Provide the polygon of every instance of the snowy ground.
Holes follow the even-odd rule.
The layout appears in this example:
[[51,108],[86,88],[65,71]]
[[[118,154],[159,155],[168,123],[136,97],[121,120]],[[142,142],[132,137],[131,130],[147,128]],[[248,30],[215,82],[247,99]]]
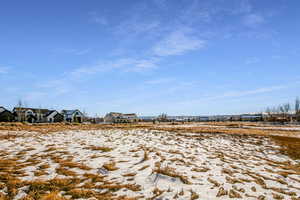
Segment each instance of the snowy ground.
[[[60,196],[72,199],[78,198],[85,199],[125,199],[131,197],[135,199],[263,199],[300,199],[300,160],[293,159],[281,153],[281,147],[270,138],[261,136],[249,136],[218,134],[209,134],[175,133],[142,129],[128,130],[113,130],[77,131],[70,131],[47,134],[11,132],[10,135],[17,133],[17,137],[9,137],[0,139],[0,193],[10,199],[34,198],[41,199],[51,191]],[[58,180],[66,182],[58,184]],[[2,135],[8,134],[3,131]]]

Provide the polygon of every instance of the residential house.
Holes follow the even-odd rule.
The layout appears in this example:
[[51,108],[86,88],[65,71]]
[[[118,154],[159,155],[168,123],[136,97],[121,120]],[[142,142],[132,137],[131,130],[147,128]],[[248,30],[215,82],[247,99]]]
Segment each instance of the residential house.
[[44,117],[45,117],[45,121],[49,123],[56,122],[62,122],[64,120],[64,116],[57,111],[55,110],[51,110],[47,113],[46,113]]
[[158,118],[155,116],[140,116],[139,119],[139,121],[146,122],[152,122],[156,120]]
[[199,116],[197,120],[197,121],[202,122],[208,122],[209,121],[209,117],[207,116]]
[[46,122],[45,116],[49,111],[48,109],[34,108],[16,107],[13,110],[13,111],[16,116],[16,120],[22,122],[27,121],[25,122],[34,123],[38,122],[38,123],[42,122]]
[[0,122],[11,122],[15,120],[15,117],[12,112],[11,112],[3,107],[0,107]]
[[263,121],[263,115],[261,114],[245,114],[240,116],[242,122],[243,121],[253,121],[251,122]]
[[61,114],[63,115],[65,121],[73,123],[75,122],[76,123],[82,123],[84,121],[84,117],[83,113],[76,109],[77,110],[62,110]]
[[129,123],[138,122],[139,120],[136,114],[132,113],[128,114],[119,113],[115,112],[111,112],[107,114],[106,115],[104,118],[104,122],[109,123]]

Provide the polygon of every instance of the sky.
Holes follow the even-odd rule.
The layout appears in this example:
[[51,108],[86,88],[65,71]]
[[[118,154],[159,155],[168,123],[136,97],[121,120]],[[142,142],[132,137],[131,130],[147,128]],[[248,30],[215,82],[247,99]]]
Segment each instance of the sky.
[[170,115],[205,115],[251,113],[263,111],[267,107],[293,101],[300,93],[300,12],[300,1],[296,0],[113,0],[106,1],[92,0],[53,0],[49,1],[31,0],[22,1],[12,0],[8,1],[0,0],[0,105],[12,109],[20,99],[25,106],[53,109],[80,109],[92,116],[102,116],[111,111],[135,113],[142,115],[157,115],[164,112]]

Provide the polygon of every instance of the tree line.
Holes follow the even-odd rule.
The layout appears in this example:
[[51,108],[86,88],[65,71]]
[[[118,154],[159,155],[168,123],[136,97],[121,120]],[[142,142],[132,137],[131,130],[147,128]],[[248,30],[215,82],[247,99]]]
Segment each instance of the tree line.
[[269,121],[300,121],[300,100],[298,96],[293,103],[287,103],[272,107],[267,107],[265,112],[268,116],[269,117]]

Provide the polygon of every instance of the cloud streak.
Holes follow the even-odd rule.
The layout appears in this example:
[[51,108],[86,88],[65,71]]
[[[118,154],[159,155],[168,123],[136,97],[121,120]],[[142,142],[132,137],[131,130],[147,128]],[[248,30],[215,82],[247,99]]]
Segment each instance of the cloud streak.
[[10,67],[0,66],[0,74],[5,74],[9,73],[9,72],[11,68]]
[[167,36],[159,42],[153,47],[153,53],[158,56],[165,56],[182,55],[186,53],[187,52],[201,49],[205,47],[206,42],[203,40],[197,38],[186,33],[182,31],[174,31]]
[[103,16],[98,16],[100,15],[96,12],[93,11],[88,13],[90,17],[90,21],[101,25],[108,25],[108,20]]
[[262,15],[253,13],[252,13],[248,15],[246,15],[243,19],[243,21],[244,25],[245,25],[251,28],[256,28],[262,24],[265,23],[265,19]]
[[139,72],[156,68],[158,63],[159,59],[155,58],[144,59],[128,58],[121,58],[111,61],[101,61],[93,65],[91,65],[80,67],[76,69],[71,72],[70,73],[73,78],[80,78],[84,76],[91,75],[102,72],[110,71],[115,70],[126,72]]

